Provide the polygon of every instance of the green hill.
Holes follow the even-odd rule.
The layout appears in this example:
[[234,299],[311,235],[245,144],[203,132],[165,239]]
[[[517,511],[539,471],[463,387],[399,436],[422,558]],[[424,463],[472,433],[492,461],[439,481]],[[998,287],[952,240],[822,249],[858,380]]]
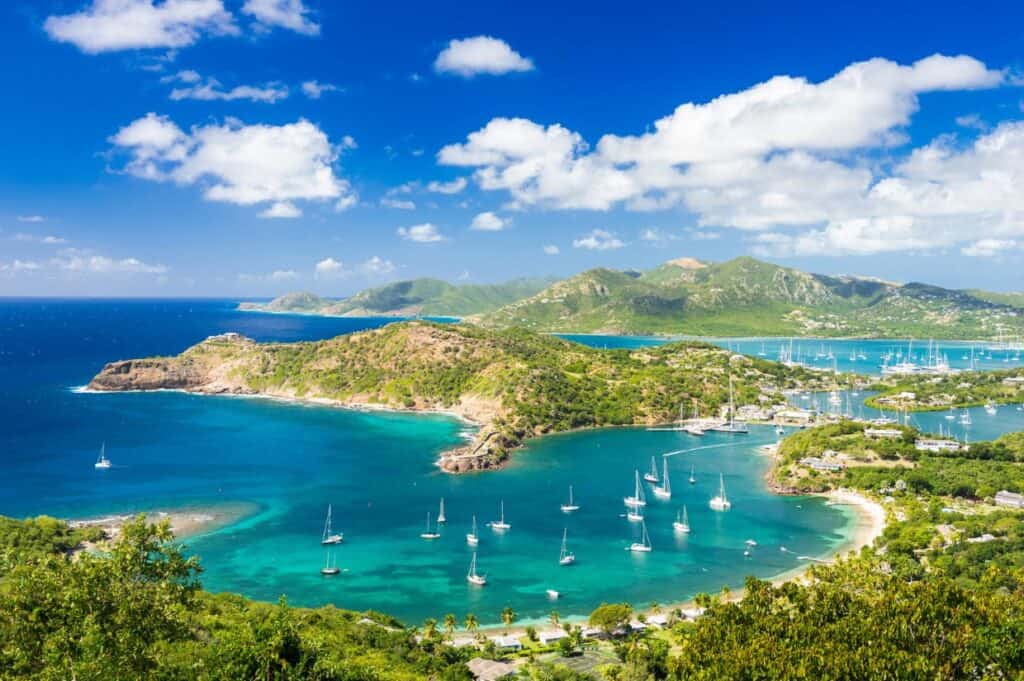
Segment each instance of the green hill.
[[471,419],[481,425],[473,444],[447,454],[441,463],[450,471],[492,467],[530,437],[583,427],[662,423],[675,419],[681,404],[697,406],[702,415],[719,414],[728,401],[729,377],[734,377],[736,401],[741,405],[785,401],[782,389],[824,387],[831,381],[823,374],[757,359],[735,356],[723,349],[700,342],[674,343],[642,350],[608,352],[519,329],[492,331],[470,325],[405,322],[322,341],[303,343],[258,343],[234,334],[212,337],[176,357],[127,360],[108,364],[89,385],[99,391],[178,389],[199,393],[253,394],[321,400],[351,406],[374,405],[413,410],[446,410]]
[[238,308],[249,311],[284,312],[345,316],[450,316],[459,317],[493,311],[518,300],[531,296],[552,283],[552,279],[519,279],[500,284],[483,285],[477,284],[455,285],[438,279],[422,278],[396,282],[365,290],[342,300],[323,298],[311,293],[289,293],[265,304],[243,302]]
[[995,337],[1001,332],[1018,335],[1024,327],[1020,310],[993,297],[917,283],[899,284],[868,278],[811,274],[743,256],[723,263],[707,263],[689,259],[678,259],[646,272],[594,269],[556,283],[533,296],[472,319],[489,328],[516,326],[546,332],[722,335],[812,335],[829,336],[975,338]]

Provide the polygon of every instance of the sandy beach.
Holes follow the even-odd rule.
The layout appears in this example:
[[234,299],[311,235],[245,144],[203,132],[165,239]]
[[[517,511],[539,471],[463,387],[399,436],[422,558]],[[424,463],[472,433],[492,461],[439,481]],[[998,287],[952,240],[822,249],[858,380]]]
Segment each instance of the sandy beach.
[[101,527],[110,539],[118,538],[123,526],[128,522],[135,519],[140,513],[145,513],[148,522],[158,522],[169,519],[171,529],[177,539],[192,537],[210,532],[235,522],[241,518],[254,512],[255,508],[247,504],[234,504],[214,507],[176,509],[172,510],[151,510],[89,518],[66,520],[73,527]]

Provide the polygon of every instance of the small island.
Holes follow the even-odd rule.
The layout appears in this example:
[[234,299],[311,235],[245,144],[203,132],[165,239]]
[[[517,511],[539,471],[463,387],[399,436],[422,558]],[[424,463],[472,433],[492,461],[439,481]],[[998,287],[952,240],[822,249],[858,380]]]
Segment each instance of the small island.
[[681,413],[717,418],[727,415],[731,380],[735,405],[785,405],[785,390],[826,388],[832,378],[819,372],[738,355],[700,341],[675,343],[655,348],[605,351],[522,330],[486,330],[474,326],[412,321],[317,342],[258,343],[234,333],[211,337],[177,356],[124,360],[108,364],[89,384],[89,390],[106,391],[175,389],[207,394],[259,395],[349,407],[450,413],[480,426],[470,444],[444,453],[438,465],[448,473],[497,467],[527,439],[545,434],[589,427],[660,424],[679,420]]

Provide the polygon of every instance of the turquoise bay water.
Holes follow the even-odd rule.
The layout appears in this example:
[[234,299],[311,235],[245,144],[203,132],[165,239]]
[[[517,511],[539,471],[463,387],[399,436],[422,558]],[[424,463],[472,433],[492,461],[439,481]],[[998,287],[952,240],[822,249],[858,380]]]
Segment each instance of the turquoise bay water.
[[[773,338],[700,338],[738,353],[778,361],[781,352],[791,353],[792,358],[814,368],[825,369],[837,368],[840,372],[854,372],[867,375],[880,375],[887,354],[894,363],[908,358],[923,363],[928,349],[928,341],[843,339]],[[935,341],[936,352],[946,357],[952,368],[969,369],[973,360],[975,369],[992,370],[1021,367],[1021,352],[1014,350],[989,348],[993,344],[981,342]],[[594,347],[613,349],[632,349],[668,343],[669,339],[656,337],[559,334],[560,337]]]
[[[836,549],[854,521],[848,509],[825,506],[820,500],[775,497],[765,490],[762,477],[768,462],[753,449],[775,437],[768,429],[755,429],[749,436],[707,435],[703,440],[682,434],[623,429],[578,432],[534,440],[505,471],[452,477],[433,466],[439,452],[458,443],[465,426],[448,417],[356,412],[254,399],[197,396],[171,392],[97,395],[72,392],[112,359],[178,352],[213,332],[237,331],[261,340],[316,339],[390,322],[235,313],[231,301],[0,301],[0,457],[6,473],[0,486],[0,513],[17,516],[42,513],[76,517],[137,510],[241,505],[254,511],[243,520],[187,542],[205,564],[204,586],[274,601],[283,592],[296,604],[382,609],[409,621],[474,611],[483,622],[495,623],[506,604],[526,618],[541,618],[554,608],[564,615],[583,615],[602,601],[625,600],[638,604],[683,600],[698,592],[740,586],[746,574],[769,577],[802,565],[799,556],[819,556]],[[640,556],[624,550],[639,530],[622,516],[634,469],[647,467],[650,457],[682,449],[691,450],[669,458],[676,497],[668,504],[652,500],[646,514],[654,551]],[[326,552],[318,543],[327,504],[334,504],[335,525],[347,538],[333,553],[343,573],[331,579],[319,576]],[[475,513],[480,526],[479,569],[491,579],[485,588],[470,587],[464,579],[471,553],[463,538]],[[419,539],[427,511],[436,512],[439,498],[445,496],[449,521],[437,542]],[[721,471],[734,507],[723,515],[707,508]],[[687,503],[693,534],[678,540],[670,530],[677,506]],[[511,530],[499,536],[486,527],[503,498]],[[560,568],[557,558],[563,528],[579,563]],[[568,517],[558,510],[572,483],[582,510]],[[98,472],[92,466],[101,441],[116,467]],[[748,558],[742,554],[748,537],[760,544]],[[686,484],[691,463],[697,468],[697,485]],[[564,594],[553,604],[544,593],[550,587]]]

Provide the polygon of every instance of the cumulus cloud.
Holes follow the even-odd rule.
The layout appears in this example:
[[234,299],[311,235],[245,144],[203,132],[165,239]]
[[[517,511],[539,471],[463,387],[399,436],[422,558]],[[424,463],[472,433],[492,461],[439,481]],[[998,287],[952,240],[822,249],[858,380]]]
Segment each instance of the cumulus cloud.
[[279,27],[291,30],[306,35],[318,35],[320,31],[320,25],[310,18],[311,11],[304,5],[303,0],[247,0],[242,7],[242,12],[255,18],[259,26],[265,29]]
[[160,82],[177,82],[185,85],[172,89],[169,96],[171,100],[177,101],[188,99],[207,101],[223,101],[246,100],[255,102],[272,103],[288,97],[290,89],[279,83],[268,83],[260,86],[240,85],[226,90],[216,78],[209,77],[204,80],[195,70],[184,70],[174,75],[162,78]]
[[293,281],[301,277],[297,271],[289,269],[280,269],[269,272],[260,274],[242,273],[237,276],[240,282],[247,283],[276,283]]
[[276,202],[259,214],[260,218],[279,219],[292,219],[301,217],[303,215],[302,210],[293,203],[288,201]]
[[302,91],[309,99],[320,99],[323,94],[330,92],[338,91],[340,88],[335,85],[327,83],[321,83],[316,80],[302,82],[301,87]]
[[332,257],[325,258],[317,263],[314,269],[314,276],[319,279],[329,280],[346,278],[354,276],[363,276],[368,277],[383,276],[394,272],[396,268],[392,261],[374,256],[349,268],[343,262]]
[[853,64],[823,82],[781,75],[745,90],[701,103],[685,103],[639,136],[604,135],[592,148],[582,136],[558,124],[544,125],[522,118],[495,118],[461,142],[443,147],[437,157],[442,165],[474,168],[474,179],[483,190],[508,192],[515,207],[606,210],[619,206],[647,212],[681,206],[695,215],[698,228],[728,227],[765,232],[752,239],[760,250],[777,254],[826,254],[863,253],[954,244],[971,239],[977,228],[1001,236],[1019,234],[1024,159],[1018,123],[1004,123],[964,148],[952,137],[942,137],[891,165],[871,167],[867,155],[874,150],[892,150],[906,142],[905,128],[918,108],[920,93],[988,88],[1007,82],[1005,75],[970,57],[933,55],[907,66],[879,58]]
[[96,254],[89,251],[74,249],[68,249],[49,261],[49,265],[58,270],[70,273],[101,274],[165,274],[170,268],[159,264],[150,264],[133,257],[118,259]]
[[186,133],[167,117],[150,113],[127,125],[110,138],[111,143],[129,158],[123,170],[138,177],[154,181],[169,181],[183,186],[200,185],[205,199],[244,205],[293,202],[298,200],[342,202],[352,194],[350,183],[336,174],[335,169],[342,145],[332,145],[326,134],[314,124],[302,119],[294,123],[276,126],[262,124],[248,125],[231,118],[222,125],[212,124],[194,127]]
[[469,183],[465,177],[460,177],[448,182],[430,181],[426,187],[429,192],[451,195],[457,194],[463,191]]
[[469,38],[451,40],[445,49],[440,52],[435,61],[434,68],[439,73],[449,73],[468,78],[479,74],[500,75],[512,72],[525,72],[535,69],[532,60],[524,57],[512,49],[507,42],[490,36],[477,36]]
[[9,263],[0,262],[0,276],[12,277],[17,274],[29,272],[29,273],[36,272],[42,269],[41,265],[34,261],[25,261],[16,259]]
[[626,244],[616,237],[613,233],[599,229],[594,229],[589,233],[573,241],[573,247],[578,248],[601,251],[618,249],[624,247]]
[[68,240],[62,237],[51,235],[39,236],[28,233],[17,233],[12,237],[17,241],[33,243],[38,243],[46,245],[60,245],[68,243]]
[[973,257],[996,257],[1004,254],[1009,251],[1016,250],[1020,244],[1016,240],[1000,239],[981,239],[961,249],[961,252],[965,255]]
[[555,245],[545,245],[542,249],[543,253],[547,255],[559,255],[560,251],[559,247]]
[[88,54],[122,50],[156,48],[181,48],[194,44],[203,34],[220,35],[239,33],[230,13],[225,9],[222,0],[94,0],[77,13],[50,16],[45,20],[44,29],[53,40],[72,44]]
[[426,223],[407,227],[400,227],[396,232],[402,239],[419,243],[431,243],[443,241],[444,238],[439,231],[436,226],[430,223]]
[[473,218],[471,225],[471,229],[481,231],[502,231],[506,226],[508,221],[492,212],[488,211],[480,213]]

